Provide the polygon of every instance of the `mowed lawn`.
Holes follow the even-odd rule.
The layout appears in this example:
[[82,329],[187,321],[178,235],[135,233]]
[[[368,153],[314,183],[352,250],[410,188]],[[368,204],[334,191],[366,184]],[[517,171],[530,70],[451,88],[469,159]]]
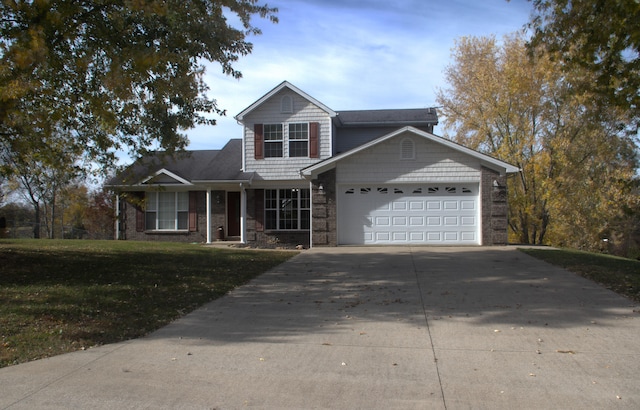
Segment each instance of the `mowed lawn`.
[[568,249],[542,248],[519,249],[525,253],[554,265],[564,268],[585,278],[592,280],[613,291],[640,303],[640,261],[606,254],[600,254]]
[[206,247],[202,245],[152,242],[50,240],[0,240],[0,367],[142,336],[167,324],[177,318],[247,282],[262,273],[294,256],[297,252],[285,251],[260,251],[256,250]]

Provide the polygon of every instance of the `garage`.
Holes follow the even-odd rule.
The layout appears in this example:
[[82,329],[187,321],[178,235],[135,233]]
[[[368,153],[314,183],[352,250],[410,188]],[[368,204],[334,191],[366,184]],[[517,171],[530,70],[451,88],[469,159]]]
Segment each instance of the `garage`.
[[346,245],[407,244],[452,245],[480,245],[479,183],[457,184],[450,184],[446,184],[350,185],[339,185],[338,190],[338,243]]

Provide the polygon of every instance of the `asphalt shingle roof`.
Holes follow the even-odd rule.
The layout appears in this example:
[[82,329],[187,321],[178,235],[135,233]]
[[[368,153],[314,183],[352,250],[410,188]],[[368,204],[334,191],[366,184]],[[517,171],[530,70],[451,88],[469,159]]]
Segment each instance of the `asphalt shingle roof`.
[[180,152],[173,155],[169,155],[163,152],[155,152],[136,161],[124,171],[109,182],[109,186],[118,186],[138,184],[148,177],[163,169],[189,181],[245,181],[250,179],[253,173],[241,172],[242,160],[242,139],[231,139],[221,150],[196,150]]
[[387,126],[396,124],[409,125],[435,125],[439,122],[435,108],[422,108],[420,109],[394,109],[372,110],[339,111],[336,118],[339,126],[355,126],[372,125]]

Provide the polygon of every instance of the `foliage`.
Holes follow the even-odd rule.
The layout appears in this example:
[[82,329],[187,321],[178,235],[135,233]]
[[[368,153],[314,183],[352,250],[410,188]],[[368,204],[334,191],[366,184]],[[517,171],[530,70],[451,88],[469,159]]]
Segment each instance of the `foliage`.
[[571,78],[561,71],[557,63],[543,54],[531,60],[523,38],[516,36],[504,38],[501,46],[494,37],[463,38],[458,41],[453,53],[453,62],[444,73],[451,88],[438,91],[438,99],[445,117],[445,129],[454,131],[453,138],[458,142],[497,157],[518,166],[522,171],[509,183],[510,229],[518,242],[536,244],[549,243],[588,249],[597,249],[604,231],[610,228],[611,221],[622,216],[624,205],[630,205],[634,197],[631,187],[636,170],[635,141],[624,132],[629,120],[624,111],[614,108],[604,108],[594,105],[593,95],[588,93],[577,94],[571,90]]
[[0,240],[0,258],[4,261],[0,266],[0,299],[6,302],[0,304],[0,367],[103,344],[116,342],[142,336],[167,324],[171,321],[224,294],[293,256],[295,252],[218,249],[186,244],[148,242],[53,240]]
[[618,107],[630,113],[636,123],[632,131],[637,133],[640,120],[640,33],[640,3],[636,0],[532,0],[535,12],[529,25],[535,31],[530,44],[534,52],[540,48],[562,63],[561,67],[566,73],[585,72],[589,74],[573,80],[573,86],[580,92],[588,91],[596,96],[595,100],[603,107]]
[[[82,152],[84,163],[99,161],[105,168],[112,165],[116,149],[141,154],[154,145],[159,149],[173,150],[185,147],[188,139],[180,132],[199,124],[215,124],[208,115],[225,113],[207,93],[208,88],[204,81],[204,61],[219,62],[224,73],[240,79],[241,73],[233,68],[233,63],[253,49],[245,37],[261,33],[251,22],[254,15],[276,22],[276,9],[257,4],[257,0],[146,0],[112,0],[92,1],[39,0],[35,1],[3,1],[0,5],[0,153],[26,163],[26,158],[32,158],[49,167],[54,164],[46,155],[46,146],[64,147],[75,156]],[[16,172],[12,162],[0,162],[4,174]]]
[[640,302],[640,261],[612,256],[565,249],[549,249],[540,248],[536,249],[519,249],[524,253],[566,269],[588,279],[592,280],[620,294]]

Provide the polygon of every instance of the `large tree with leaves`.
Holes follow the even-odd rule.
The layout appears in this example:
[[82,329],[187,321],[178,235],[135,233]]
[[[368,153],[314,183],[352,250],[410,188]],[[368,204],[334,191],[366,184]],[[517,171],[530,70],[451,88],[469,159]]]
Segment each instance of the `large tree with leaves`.
[[[251,52],[252,46],[246,37],[261,31],[251,23],[255,15],[276,22],[276,9],[258,4],[258,0],[39,0],[3,0],[0,6],[0,149],[7,154],[27,155],[54,132],[65,137],[70,150],[80,149],[86,159],[111,165],[116,149],[139,154],[150,148],[172,150],[184,148],[188,141],[183,131],[196,125],[216,123],[209,115],[225,113],[207,93],[208,88],[204,81],[204,62],[218,62],[226,74],[240,79],[241,74],[232,67],[238,58]],[[16,171],[6,161],[2,166],[5,173]]]
[[458,41],[453,53],[453,63],[446,69],[445,76],[450,88],[438,91],[438,100],[445,118],[444,124],[449,136],[461,143],[517,165],[523,171],[509,184],[510,208],[509,225],[516,241],[527,243],[546,243],[595,249],[612,222],[622,216],[624,204],[634,200],[630,189],[637,164],[634,151],[636,147],[625,131],[630,119],[624,111],[614,107],[604,108],[594,105],[593,93],[575,93],[567,76],[555,62],[543,55],[532,60],[522,37],[506,37],[501,45],[494,37],[463,38]]
[[[615,106],[632,113],[633,123],[632,132],[636,132],[640,118],[640,38],[640,2],[636,0],[531,0],[534,6],[534,12],[529,26],[533,29],[533,36],[531,40],[531,50],[537,52],[542,50],[561,63],[561,68],[567,73],[573,73],[573,86],[578,92],[589,91],[601,106]],[[576,72],[587,73],[581,77],[574,76]]]

